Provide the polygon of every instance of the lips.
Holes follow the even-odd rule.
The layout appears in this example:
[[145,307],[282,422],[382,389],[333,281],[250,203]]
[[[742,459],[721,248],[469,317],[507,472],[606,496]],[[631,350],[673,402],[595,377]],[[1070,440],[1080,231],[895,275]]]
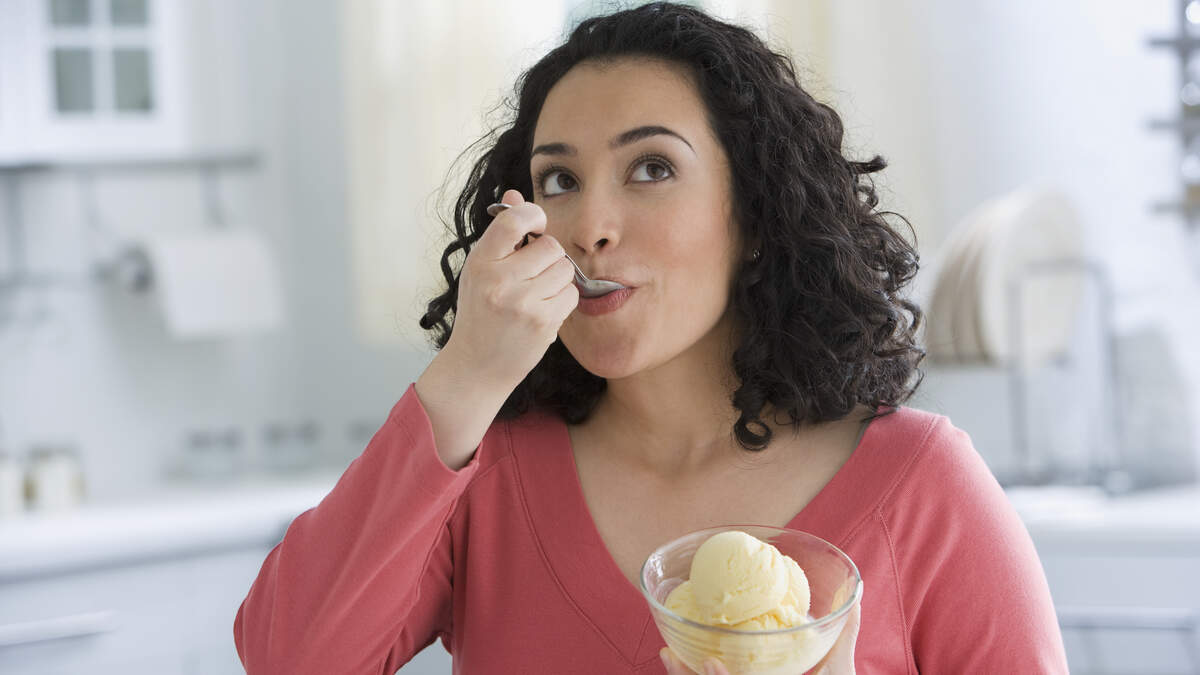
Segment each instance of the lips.
[[606,314],[617,311],[635,292],[635,288],[629,287],[610,292],[604,295],[592,298],[586,298],[580,297],[577,308],[582,314],[594,316]]

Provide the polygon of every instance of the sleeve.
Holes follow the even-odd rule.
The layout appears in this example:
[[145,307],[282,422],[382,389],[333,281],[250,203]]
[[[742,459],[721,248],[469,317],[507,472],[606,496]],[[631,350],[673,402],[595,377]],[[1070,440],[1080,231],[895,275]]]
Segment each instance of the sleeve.
[[233,627],[236,648],[248,675],[280,674],[392,673],[440,635],[450,634],[452,565],[448,521],[455,505],[479,467],[478,450],[467,465],[455,473],[436,454],[432,426],[411,384],[362,454],[352,462],[330,493],[315,507],[303,513],[290,524],[281,542],[270,552],[237,613]]
[[895,545],[905,614],[910,617],[910,637],[914,659],[920,673],[1068,673],[1065,650],[1047,580],[1032,540],[1018,515],[967,435],[943,418],[938,419],[919,460],[902,487],[914,496],[905,523],[894,523]]

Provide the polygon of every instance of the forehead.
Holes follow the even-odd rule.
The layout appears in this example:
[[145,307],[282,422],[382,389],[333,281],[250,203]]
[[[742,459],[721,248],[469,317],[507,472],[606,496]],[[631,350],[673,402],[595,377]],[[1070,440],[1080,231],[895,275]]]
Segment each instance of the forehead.
[[585,144],[608,139],[625,130],[649,123],[661,124],[680,132],[707,132],[706,112],[692,77],[686,67],[665,61],[646,58],[625,58],[608,62],[585,61],[573,67],[551,88],[541,110],[535,130],[533,145],[550,142]]

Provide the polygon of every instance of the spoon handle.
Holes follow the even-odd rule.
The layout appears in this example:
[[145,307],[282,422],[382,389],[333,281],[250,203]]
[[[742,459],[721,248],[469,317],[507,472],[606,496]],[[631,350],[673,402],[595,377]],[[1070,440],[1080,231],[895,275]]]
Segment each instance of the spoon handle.
[[[564,252],[564,257],[571,263],[575,270],[575,277],[576,281],[582,284],[588,284],[590,281],[571,257]],[[540,234],[531,232],[524,236],[520,245],[521,247],[525,246],[530,237],[536,238],[540,238]]]

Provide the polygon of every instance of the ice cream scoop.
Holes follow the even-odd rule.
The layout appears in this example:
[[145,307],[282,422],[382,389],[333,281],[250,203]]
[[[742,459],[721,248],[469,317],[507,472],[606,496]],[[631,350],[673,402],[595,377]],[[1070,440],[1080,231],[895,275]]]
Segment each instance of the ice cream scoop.
[[692,558],[690,577],[671,592],[665,602],[667,608],[688,619],[711,626],[722,626],[740,630],[778,630],[807,622],[811,595],[807,577],[797,563],[770,544],[741,531],[731,530],[714,535],[701,544]]

